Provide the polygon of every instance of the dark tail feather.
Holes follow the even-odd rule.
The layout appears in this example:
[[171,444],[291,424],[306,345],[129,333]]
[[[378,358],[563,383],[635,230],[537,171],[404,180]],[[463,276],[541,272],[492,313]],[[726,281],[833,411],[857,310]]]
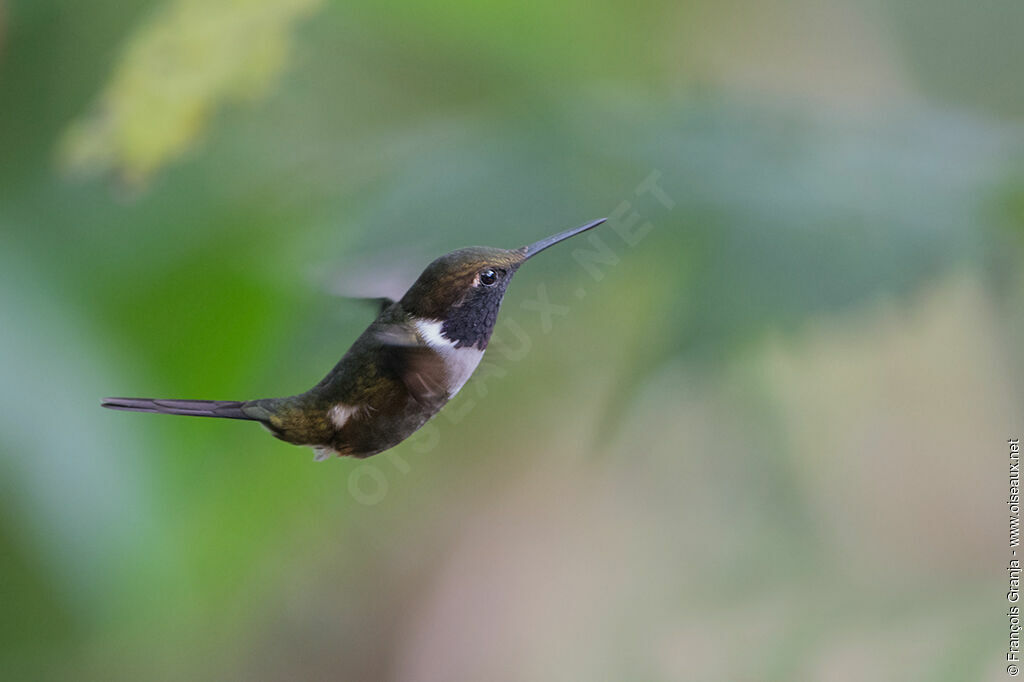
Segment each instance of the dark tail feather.
[[245,412],[246,402],[234,401],[186,400],[161,400],[134,398],[104,398],[100,404],[104,407],[118,410],[191,416],[224,418],[260,421],[260,417],[250,415]]

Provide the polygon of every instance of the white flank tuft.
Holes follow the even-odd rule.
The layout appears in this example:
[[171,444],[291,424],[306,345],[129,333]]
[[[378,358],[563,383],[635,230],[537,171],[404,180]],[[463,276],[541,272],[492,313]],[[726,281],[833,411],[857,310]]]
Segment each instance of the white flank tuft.
[[329,408],[328,415],[334,425],[338,428],[342,428],[351,416],[359,410],[359,408],[339,403]]

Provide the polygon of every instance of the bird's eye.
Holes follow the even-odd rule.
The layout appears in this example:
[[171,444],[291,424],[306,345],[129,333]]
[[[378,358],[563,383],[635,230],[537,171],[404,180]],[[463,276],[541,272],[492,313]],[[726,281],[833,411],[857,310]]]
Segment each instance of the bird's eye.
[[491,286],[495,284],[497,280],[497,275],[494,270],[490,269],[486,269],[481,271],[479,275],[479,282],[485,286]]

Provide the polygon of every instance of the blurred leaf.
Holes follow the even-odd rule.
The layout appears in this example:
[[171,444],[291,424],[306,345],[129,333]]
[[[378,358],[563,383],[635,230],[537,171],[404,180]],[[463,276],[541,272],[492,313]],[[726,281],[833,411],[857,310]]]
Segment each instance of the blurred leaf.
[[61,146],[61,163],[71,171],[114,171],[130,184],[144,183],[159,167],[184,153],[222,103],[254,99],[266,93],[286,64],[294,22],[312,12],[323,0],[175,0],[165,5],[130,39],[121,60],[94,111],[68,128]]

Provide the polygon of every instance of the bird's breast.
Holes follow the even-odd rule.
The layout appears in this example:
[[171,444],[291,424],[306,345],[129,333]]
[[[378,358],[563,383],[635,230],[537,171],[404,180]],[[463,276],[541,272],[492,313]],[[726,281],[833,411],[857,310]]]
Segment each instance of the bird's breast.
[[446,369],[447,388],[449,397],[453,397],[469,379],[479,364],[485,350],[470,346],[456,347],[456,342],[449,339],[442,334],[442,321],[419,319],[414,323],[423,341],[443,359]]

